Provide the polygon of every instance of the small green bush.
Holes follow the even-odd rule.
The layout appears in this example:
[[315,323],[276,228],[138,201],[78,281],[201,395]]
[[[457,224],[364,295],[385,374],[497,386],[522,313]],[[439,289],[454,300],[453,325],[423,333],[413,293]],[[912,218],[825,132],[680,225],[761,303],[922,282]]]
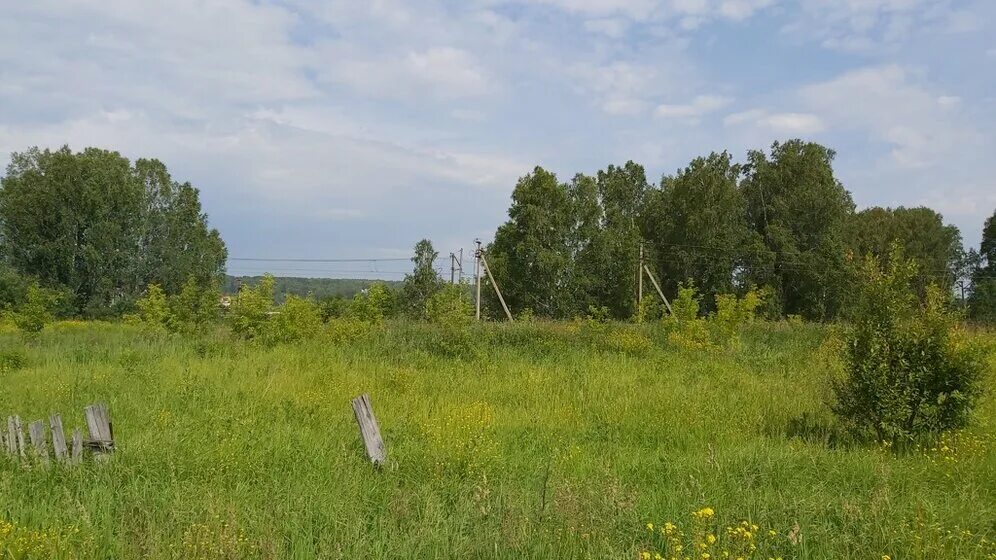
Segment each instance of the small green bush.
[[445,285],[427,300],[425,314],[430,323],[437,326],[432,330],[428,341],[430,350],[438,354],[454,357],[474,357],[476,349],[470,330],[473,319],[473,309],[466,286],[458,285]]
[[366,290],[356,295],[349,303],[346,314],[351,319],[377,324],[381,323],[390,313],[393,305],[393,295],[384,283],[375,283]]
[[268,344],[290,343],[306,339],[316,335],[320,332],[322,325],[320,309],[314,301],[293,295],[288,295],[283,305],[278,308],[264,325],[264,341]]
[[236,335],[248,340],[259,339],[263,337],[266,323],[273,309],[273,301],[275,281],[271,275],[265,275],[257,286],[243,285],[232,301],[228,315],[232,331]]
[[738,344],[740,332],[748,325],[754,322],[757,310],[762,304],[761,294],[755,289],[751,289],[740,298],[733,294],[716,294],[716,312],[709,318],[714,330],[717,342],[728,346]]
[[929,288],[924,301],[919,302],[912,284],[918,267],[895,248],[884,268],[868,257],[860,268],[850,325],[844,335],[844,373],[831,381],[835,400],[831,408],[843,422],[858,433],[873,434],[878,441],[900,443],[964,426],[981,391],[980,382],[985,370],[984,354],[980,348],[969,343],[957,326],[957,316],[950,311],[948,296],[936,287]]
[[58,294],[42,287],[36,282],[32,282],[27,289],[25,300],[16,310],[13,314],[13,322],[20,332],[27,338],[31,339],[36,338],[46,325],[53,320],[52,310],[55,306]]

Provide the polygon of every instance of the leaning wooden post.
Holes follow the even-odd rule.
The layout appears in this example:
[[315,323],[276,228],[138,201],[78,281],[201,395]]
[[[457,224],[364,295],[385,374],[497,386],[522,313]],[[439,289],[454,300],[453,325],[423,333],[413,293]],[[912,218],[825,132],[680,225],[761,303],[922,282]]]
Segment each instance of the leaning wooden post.
[[85,407],[85,416],[90,438],[87,443],[97,458],[104,457],[114,450],[114,446],[113,433],[108,411],[106,405],[100,404],[95,404]]
[[386,460],[386,450],[372,408],[370,398],[367,393],[351,400],[356,421],[359,427],[367,455],[376,466],[381,466]]
[[55,414],[50,417],[50,425],[52,436],[52,441],[54,453],[57,461],[64,462],[68,459],[68,450],[66,442],[65,435],[60,414]]
[[29,435],[31,443],[37,455],[43,464],[49,463],[49,456],[45,434],[44,422],[40,420],[29,423]]

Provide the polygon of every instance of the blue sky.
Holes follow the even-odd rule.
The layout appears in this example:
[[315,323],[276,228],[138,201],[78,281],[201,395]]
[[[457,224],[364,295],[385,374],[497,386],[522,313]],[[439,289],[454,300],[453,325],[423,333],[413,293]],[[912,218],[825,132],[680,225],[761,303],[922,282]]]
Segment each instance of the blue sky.
[[[983,221],[996,207],[996,6],[991,0],[463,0],[379,0],[348,2],[262,1],[0,0],[0,164],[26,146],[98,146],[165,161],[175,178],[196,184],[211,220],[236,257],[385,258],[409,256],[415,241],[429,236],[443,254],[491,235],[504,218],[515,179],[540,164],[565,178],[632,159],[645,165],[653,182],[711,150],[730,150],[738,159],[777,140],[802,136],[837,150],[836,171],[859,205],[929,205],[960,228],[968,244],[977,245]],[[400,277],[406,263],[269,264],[231,262],[232,273]]]

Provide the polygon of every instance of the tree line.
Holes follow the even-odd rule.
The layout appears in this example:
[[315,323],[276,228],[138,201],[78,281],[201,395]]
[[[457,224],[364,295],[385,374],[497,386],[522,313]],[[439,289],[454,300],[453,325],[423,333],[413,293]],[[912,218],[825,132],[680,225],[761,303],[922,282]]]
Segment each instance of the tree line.
[[198,191],[191,183],[174,181],[163,162],[153,159],[141,159],[131,162],[117,152],[95,148],[74,152],[67,147],[56,150],[33,148],[13,155],[0,183],[0,305],[9,309],[44,300],[56,308],[57,314],[90,317],[117,316],[132,309],[151,283],[168,293],[177,295],[187,286],[216,289],[222,281],[228,252],[217,230],[210,228],[200,204]]
[[[886,260],[894,243],[919,265],[914,284],[922,294],[930,284],[959,296],[977,319],[993,319],[996,307],[996,225],[990,217],[980,251],[964,251],[959,230],[931,208],[869,208],[857,212],[852,197],[833,172],[834,151],[817,143],[792,140],[773,144],[769,151],[751,150],[743,163],[736,163],[727,151],[698,158],[656,184],[649,182],[643,167],[631,161],[587,175],[579,173],[566,182],[540,166],[517,181],[507,219],[486,249],[490,265],[510,308],[552,318],[572,317],[603,308],[617,320],[635,316],[640,246],[646,263],[658,279],[665,294],[672,298],[682,285],[693,285],[701,295],[704,313],[715,308],[716,295],[758,289],[765,293],[763,313],[772,318],[793,315],[826,322],[839,316],[853,290],[855,261],[867,254]],[[494,293],[487,291],[487,307],[493,316],[501,316]]]

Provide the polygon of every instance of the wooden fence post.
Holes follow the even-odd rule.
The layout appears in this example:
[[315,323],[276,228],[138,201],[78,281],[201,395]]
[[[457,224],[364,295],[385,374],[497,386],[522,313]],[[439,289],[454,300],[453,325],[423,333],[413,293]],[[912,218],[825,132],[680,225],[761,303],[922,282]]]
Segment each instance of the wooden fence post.
[[64,462],[68,459],[68,451],[66,443],[65,435],[60,414],[53,414],[50,418],[50,425],[52,436],[52,443],[55,456],[57,461]]
[[29,435],[31,443],[39,459],[46,465],[49,461],[49,456],[46,443],[44,422],[40,420],[29,423]]
[[114,446],[113,433],[108,411],[106,405],[100,404],[96,404],[85,407],[85,413],[86,421],[90,438],[88,444],[94,453],[96,457],[100,458],[113,451]]
[[371,461],[377,466],[381,466],[386,460],[386,450],[372,408],[370,398],[367,393],[351,400],[356,421],[360,430],[366,452]]
[[20,456],[22,459],[26,457],[26,449],[21,421],[19,416],[15,415],[8,418],[8,435],[13,454]]

